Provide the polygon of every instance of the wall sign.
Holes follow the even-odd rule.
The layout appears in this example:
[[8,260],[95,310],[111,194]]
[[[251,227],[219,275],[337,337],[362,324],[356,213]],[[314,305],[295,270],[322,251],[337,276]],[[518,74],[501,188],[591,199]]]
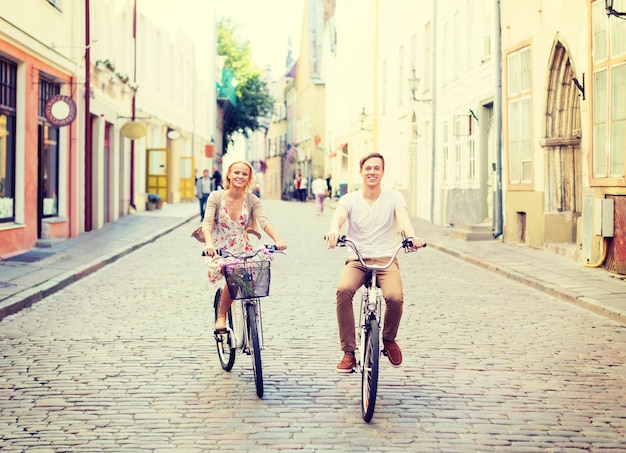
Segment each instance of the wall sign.
[[48,99],[45,105],[44,111],[46,118],[53,126],[58,127],[66,126],[73,122],[76,117],[77,109],[75,103],[71,97],[63,95],[55,95]]

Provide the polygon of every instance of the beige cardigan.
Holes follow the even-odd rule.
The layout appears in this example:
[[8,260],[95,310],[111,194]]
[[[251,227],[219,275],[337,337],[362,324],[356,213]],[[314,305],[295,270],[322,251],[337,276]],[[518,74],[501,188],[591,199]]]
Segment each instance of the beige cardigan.
[[[259,230],[259,226],[264,230],[269,225],[269,221],[264,211],[263,205],[258,197],[248,191],[245,195],[249,211],[249,215],[248,222],[246,226],[246,231],[261,239],[261,235]],[[204,217],[200,227],[201,232],[208,231],[212,231],[219,215],[219,208],[224,194],[224,190],[212,191],[207,200]],[[200,236],[203,238],[203,234]]]

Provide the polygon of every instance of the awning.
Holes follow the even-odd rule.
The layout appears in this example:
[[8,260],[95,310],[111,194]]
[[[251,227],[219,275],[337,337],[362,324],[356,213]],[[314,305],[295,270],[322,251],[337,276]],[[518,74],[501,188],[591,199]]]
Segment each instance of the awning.
[[337,157],[337,156],[340,151],[343,155],[343,150],[347,147],[348,143],[346,142],[347,143],[343,143],[330,153],[328,157],[331,158]]

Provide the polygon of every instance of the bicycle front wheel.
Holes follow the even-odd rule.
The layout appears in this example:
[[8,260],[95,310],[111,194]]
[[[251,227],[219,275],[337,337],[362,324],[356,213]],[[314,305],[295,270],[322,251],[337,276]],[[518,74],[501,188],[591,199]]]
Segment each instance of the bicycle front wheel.
[[[233,324],[232,307],[227,311],[227,325],[231,329],[225,333],[214,333],[217,349],[218,357],[222,368],[226,371],[230,371],[234,364],[236,356],[236,349],[234,343],[234,339],[232,335]],[[214,306],[215,320],[217,320],[222,292],[221,288],[216,291],[214,302]]]
[[250,351],[252,358],[255,383],[257,396],[262,399],[264,390],[261,357],[260,344],[256,306],[251,303],[246,306],[247,314],[248,336],[250,343]]
[[377,393],[380,351],[379,342],[379,326],[376,319],[370,319],[364,333],[365,337],[362,370],[362,392],[361,399],[362,417],[368,423],[372,418],[374,413]]

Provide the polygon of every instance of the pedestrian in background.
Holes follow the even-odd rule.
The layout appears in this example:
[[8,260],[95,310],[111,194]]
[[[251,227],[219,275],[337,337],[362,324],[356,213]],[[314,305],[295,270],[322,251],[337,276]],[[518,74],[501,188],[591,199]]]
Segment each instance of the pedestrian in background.
[[223,189],[222,180],[222,176],[218,169],[217,165],[213,165],[212,185],[212,189],[215,190]]
[[327,191],[327,186],[326,182],[318,173],[314,173],[315,178],[312,182],[311,186],[312,192],[315,198],[316,210],[317,215],[322,215],[324,210],[324,201],[326,197]]
[[211,180],[208,169],[204,169],[202,177],[196,180],[196,196],[199,200],[200,204],[200,216],[203,218],[207,201],[207,200],[212,190]]
[[[340,198],[331,222],[329,231],[326,235],[326,246],[333,249],[337,244],[342,226],[348,221],[347,235],[361,251],[367,264],[383,264],[393,255],[397,242],[398,230],[414,240],[411,250],[415,250],[426,245],[422,239],[416,237],[413,225],[409,216],[407,204],[403,195],[396,191],[382,190],[381,181],[384,174],[384,157],[378,153],[370,153],[360,160],[360,172],[363,182],[363,189],[345,195]],[[368,271],[363,268],[354,253],[351,251],[339,279],[336,292],[337,303],[336,308],[341,349],[345,354],[335,370],[341,373],[351,373],[356,365],[355,351],[357,347],[355,337],[355,321],[353,307],[353,298],[355,293],[364,282]],[[402,353],[396,341],[396,337],[403,310],[403,289],[398,260],[396,259],[388,269],[378,271],[377,278],[386,303],[383,326],[383,347],[392,366],[397,367],[402,363]]]
[[330,173],[328,173],[326,177],[327,193],[327,197],[332,197],[332,185],[331,187],[332,174]]
[[307,202],[307,181],[305,177],[299,172],[296,177],[294,181],[294,185],[296,189],[297,200],[301,202]]
[[[223,277],[221,270],[223,263],[216,253],[216,249],[226,249],[233,253],[238,253],[254,250],[247,233],[251,233],[260,239],[259,226],[275,243],[278,250],[286,249],[286,244],[270,224],[263,207],[262,202],[249,191],[254,181],[253,170],[250,164],[244,161],[236,161],[229,166],[225,178],[224,190],[213,191],[208,199],[204,217],[201,226],[202,235],[205,244],[204,253],[211,258],[208,264],[208,278],[211,283],[215,283]],[[226,325],[226,314],[232,303],[229,291],[225,284],[223,292],[215,327],[222,330]]]

